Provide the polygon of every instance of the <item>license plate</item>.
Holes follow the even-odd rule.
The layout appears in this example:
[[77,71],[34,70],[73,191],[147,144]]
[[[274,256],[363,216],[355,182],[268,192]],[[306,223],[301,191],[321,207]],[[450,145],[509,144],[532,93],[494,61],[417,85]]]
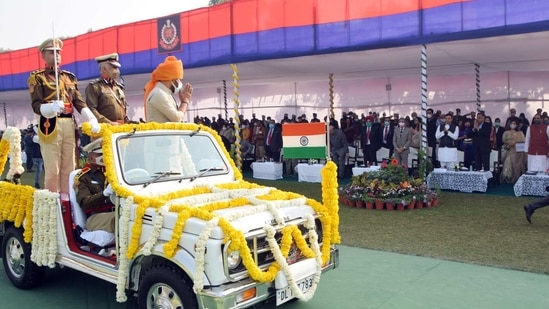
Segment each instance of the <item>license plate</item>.
[[[288,285],[287,287],[279,289],[277,289],[276,294],[276,306],[277,306],[281,305],[295,297],[292,292],[291,288]],[[298,281],[297,280],[297,285],[298,289],[300,289],[302,293],[306,293],[311,287],[312,286],[313,276],[311,276]]]

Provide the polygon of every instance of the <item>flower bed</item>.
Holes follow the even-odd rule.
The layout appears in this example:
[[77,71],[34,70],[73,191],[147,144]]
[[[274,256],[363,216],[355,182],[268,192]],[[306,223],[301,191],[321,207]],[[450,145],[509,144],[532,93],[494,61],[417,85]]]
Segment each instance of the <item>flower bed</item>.
[[397,210],[429,208],[438,205],[439,190],[435,190],[429,189],[422,178],[415,178],[408,175],[407,167],[399,164],[395,159],[389,162],[384,161],[378,171],[366,172],[361,175],[353,176],[351,183],[344,187],[339,188],[340,201],[344,204],[353,207],[382,210]]

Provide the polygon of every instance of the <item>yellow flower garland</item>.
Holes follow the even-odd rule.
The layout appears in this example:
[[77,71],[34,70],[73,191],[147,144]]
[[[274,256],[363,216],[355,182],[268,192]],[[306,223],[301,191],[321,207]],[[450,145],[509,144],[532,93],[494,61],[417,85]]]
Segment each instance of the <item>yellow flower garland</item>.
[[6,164],[10,148],[9,142],[7,140],[3,139],[0,142],[0,174],[3,173],[4,168]]
[[[83,132],[94,137],[103,137],[103,154],[106,167],[107,165],[106,177],[113,186],[113,190],[120,196],[126,198],[132,195],[130,191],[119,184],[114,168],[112,134],[148,130],[195,130],[199,129],[210,133],[215,138],[219,145],[223,145],[221,139],[217,133],[208,127],[194,124],[170,123],[162,124],[156,123],[132,124],[117,126],[102,125],[101,134],[92,134],[90,123],[84,123]],[[332,162],[328,162],[322,173],[323,179],[322,184],[324,205],[310,199],[306,199],[306,204],[310,206],[319,214],[324,232],[322,250],[322,260],[324,264],[329,260],[331,244],[339,243],[340,239],[338,231],[338,203],[336,173],[336,165]],[[211,211],[247,205],[251,202],[246,198],[237,198],[227,201],[209,203],[198,208],[185,205],[171,205],[169,211],[177,213],[178,217],[170,240],[163,247],[164,251],[168,257],[172,257],[177,250],[179,242],[186,220],[192,216],[209,222],[215,215]],[[134,196],[134,201],[137,205],[136,218],[126,254],[127,259],[133,258],[138,251],[142,225],[143,216],[147,208],[157,209],[168,201],[188,196],[211,193],[210,189],[206,187],[196,187],[192,189],[186,189],[156,197]],[[230,222],[223,218],[219,218],[218,226],[222,229],[226,236],[226,241],[230,241],[229,251],[239,250],[244,265],[253,279],[262,282],[272,282],[281,268],[276,261],[265,271],[260,270],[255,262],[242,232],[234,228]],[[293,241],[306,257],[314,257],[314,252],[310,249],[297,226],[288,226],[283,229],[283,238],[281,242],[281,253],[287,257]],[[236,182],[215,185],[220,190],[233,190],[262,188],[262,186],[244,181],[240,172],[236,167],[233,161],[229,159],[229,163],[234,171]],[[294,193],[274,189],[267,195],[256,196],[261,200],[269,201],[298,199],[304,196]],[[231,158],[227,151],[221,147],[226,157]]]
[[[35,190],[33,187],[25,185],[16,184],[8,182],[0,181],[0,199],[3,201],[0,205],[0,221],[8,221],[13,222],[15,227],[21,227],[25,220],[24,241],[30,243],[32,239],[32,223],[33,218],[32,214],[33,204],[33,194]],[[11,134],[5,134],[0,141],[0,174],[2,174],[8,158],[12,149],[16,147],[11,147],[10,142],[15,142]],[[11,153],[14,161],[19,161],[14,159],[21,154],[17,153]],[[20,132],[15,128],[8,127],[7,131]],[[12,141],[6,140],[11,137]]]

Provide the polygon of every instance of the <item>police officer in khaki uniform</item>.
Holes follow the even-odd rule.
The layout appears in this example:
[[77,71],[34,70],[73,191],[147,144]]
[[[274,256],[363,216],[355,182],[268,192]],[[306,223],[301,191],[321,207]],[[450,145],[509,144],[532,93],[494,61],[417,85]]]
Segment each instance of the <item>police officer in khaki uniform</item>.
[[100,74],[99,78],[90,82],[86,89],[86,102],[88,106],[100,123],[108,123],[112,125],[122,124],[128,121],[126,113],[127,109],[127,105],[123,89],[123,85],[116,81],[120,74],[119,54],[115,53],[106,55],[101,56],[94,58],[98,63]]
[[104,167],[102,153],[102,137],[87,145],[82,149],[88,153],[88,163],[76,176],[75,184],[77,191],[77,201],[86,214],[90,214],[86,222],[86,229],[90,231],[101,230],[113,233],[115,232],[115,214],[112,210],[113,204],[110,199],[110,195],[113,194],[112,186],[106,184],[104,172]]
[[77,78],[73,73],[59,69],[63,42],[58,39],[47,39],[38,47],[46,65],[44,69],[32,72],[28,80],[28,84],[33,112],[40,116],[38,134],[44,163],[45,175],[45,188],[53,192],[60,192],[62,199],[68,200],[69,184],[69,173],[75,169],[75,121],[73,117],[74,108],[83,116],[83,120],[91,123],[93,132],[100,132],[100,127],[97,120],[84,101],[77,87]]

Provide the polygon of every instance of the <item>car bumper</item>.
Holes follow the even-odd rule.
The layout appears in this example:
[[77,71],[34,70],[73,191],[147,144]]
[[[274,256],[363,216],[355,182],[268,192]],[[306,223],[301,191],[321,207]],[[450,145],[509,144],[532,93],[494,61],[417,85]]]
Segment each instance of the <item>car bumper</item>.
[[[256,304],[265,302],[277,296],[274,282],[262,283],[254,281],[250,279],[246,279],[237,282],[217,287],[206,289],[201,293],[196,296],[201,309],[232,309],[247,308]],[[330,261],[323,268],[323,272],[339,267],[339,248],[335,245],[331,250]],[[243,301],[239,301],[245,291],[247,291],[254,288],[256,289],[255,296],[250,299]]]

